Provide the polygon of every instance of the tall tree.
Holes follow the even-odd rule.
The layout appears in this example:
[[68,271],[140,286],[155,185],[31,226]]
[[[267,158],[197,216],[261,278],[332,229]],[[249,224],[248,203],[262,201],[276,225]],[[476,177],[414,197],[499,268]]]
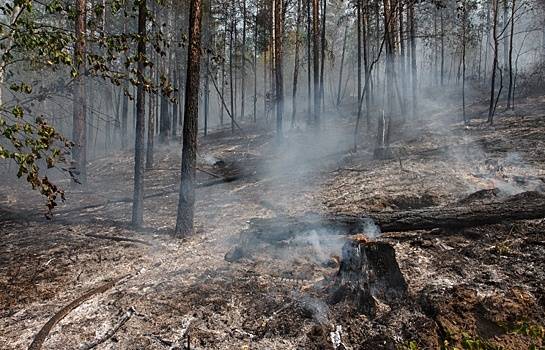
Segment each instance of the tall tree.
[[492,13],[493,19],[492,23],[493,37],[493,45],[494,43],[493,52],[493,60],[491,82],[490,91],[490,98],[488,118],[488,123],[493,124],[495,105],[495,92],[496,76],[496,72],[498,68],[498,58],[499,40],[497,30],[499,0],[492,0]]
[[187,236],[194,233],[195,180],[196,172],[197,141],[198,125],[198,111],[200,76],[201,44],[201,21],[202,15],[201,0],[191,0],[190,7],[190,27],[188,39],[189,44],[187,66],[186,95],[184,108],[183,143],[181,173],[181,178],[177,216],[175,232],[176,236]]
[[507,103],[507,108],[510,108],[515,104],[511,102],[514,100],[513,88],[514,84],[513,63],[513,48],[514,34],[515,20],[516,4],[516,0],[511,0],[511,20],[509,50],[509,83]]
[[283,125],[284,100],[283,83],[283,6],[283,0],[276,0],[274,12],[275,14],[275,35],[274,39],[275,47],[275,67],[276,107],[276,122],[277,136],[279,139],[282,137]]
[[76,9],[77,13],[75,23],[75,33],[76,41],[74,49],[75,60],[77,67],[78,74],[74,81],[73,100],[73,141],[75,144],[73,148],[73,155],[74,163],[79,182],[85,185],[87,181],[87,172],[86,168],[87,158],[87,123],[86,119],[87,102],[85,77],[86,71],[86,63],[87,59],[86,54],[86,0],[76,0]]
[[137,89],[136,122],[135,147],[134,174],[134,190],[133,195],[132,224],[139,228],[143,223],[143,210],[144,188],[144,164],[145,150],[144,146],[145,136],[145,93],[144,89],[145,79],[144,75],[146,58],[146,19],[147,15],[146,0],[139,0],[138,7],[138,36],[137,55],[138,59],[137,72]]
[[319,81],[320,77],[320,63],[319,48],[320,42],[319,19],[319,0],[312,0],[312,8],[313,14],[312,18],[313,36],[313,73],[314,107],[314,121],[317,127],[320,123],[320,104],[321,104],[320,100],[321,94]]
[[291,127],[293,128],[295,125],[297,109],[297,91],[299,68],[300,63],[299,60],[300,36],[300,25],[302,16],[301,9],[301,4],[302,0],[297,0],[296,26],[295,41],[295,50],[294,67],[293,74],[292,97],[292,110]]

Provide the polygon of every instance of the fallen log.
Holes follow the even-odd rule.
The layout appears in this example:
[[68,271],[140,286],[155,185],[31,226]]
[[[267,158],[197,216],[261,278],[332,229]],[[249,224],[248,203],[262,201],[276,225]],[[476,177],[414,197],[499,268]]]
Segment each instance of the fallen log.
[[33,341],[29,346],[28,350],[40,350],[44,342],[54,326],[65,317],[72,311],[78,307],[86,301],[90,299],[94,296],[105,292],[113,287],[117,283],[129,275],[123,277],[115,279],[89,291],[73,301],[69,304],[64,307],[60,310],[52,317],[49,320],[40,330],[35,337]]
[[445,207],[432,207],[420,209],[391,212],[373,212],[359,215],[309,215],[301,217],[293,217],[257,218],[250,221],[248,228],[240,233],[239,244],[231,249],[225,256],[226,260],[232,262],[249,257],[256,251],[268,245],[276,245],[281,246],[298,236],[310,231],[318,231],[322,234],[339,235],[348,235],[364,233],[371,237],[377,234],[377,225],[381,233],[429,230],[437,228],[450,229],[457,229],[494,224],[511,221],[538,219],[545,218],[545,196],[536,192],[525,192],[497,202],[472,204],[463,206]]
[[340,216],[333,219],[334,221],[338,220],[344,224],[359,224],[362,219],[370,218],[379,226],[382,232],[396,232],[422,230],[427,230],[437,228],[463,228],[495,224],[510,221],[528,220],[545,218],[545,196],[536,192],[527,192],[509,197],[503,201],[464,206],[448,207],[434,207],[422,209],[404,211],[371,213],[360,217],[356,216]]

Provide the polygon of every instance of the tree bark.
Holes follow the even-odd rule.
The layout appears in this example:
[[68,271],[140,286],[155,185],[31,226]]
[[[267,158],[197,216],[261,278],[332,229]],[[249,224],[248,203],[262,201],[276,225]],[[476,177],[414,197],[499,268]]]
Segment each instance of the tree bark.
[[493,61],[491,82],[490,93],[490,99],[488,119],[488,123],[492,125],[494,120],[495,100],[495,90],[496,74],[498,63],[498,49],[499,47],[497,31],[498,11],[498,5],[499,0],[493,0],[492,4],[493,18],[493,38],[494,44]]
[[300,37],[300,26],[302,14],[301,13],[301,0],[297,0],[296,28],[295,39],[295,49],[294,68],[293,75],[292,98],[292,110],[291,127],[294,128],[295,126],[297,110],[297,105],[298,101],[296,101],[297,95],[297,90],[299,70],[299,59]]
[[515,20],[516,4],[516,0],[512,0],[511,15],[510,41],[509,44],[509,81],[507,109],[514,108],[514,95],[513,90],[514,82],[513,84],[514,79],[513,68],[513,52],[514,32]]
[[190,6],[190,18],[189,43],[187,66],[186,94],[184,110],[183,139],[183,144],[181,174],[181,179],[176,227],[174,232],[178,236],[187,236],[194,233],[195,180],[196,170],[197,143],[198,123],[198,110],[200,78],[201,40],[201,20],[202,16],[201,7],[201,0],[192,0]]
[[138,8],[138,42],[137,51],[138,57],[137,76],[138,84],[137,89],[136,122],[135,147],[134,174],[133,209],[132,210],[132,224],[139,228],[143,223],[144,176],[144,161],[145,151],[144,147],[145,131],[145,102],[144,79],[146,47],[145,41],[146,33],[146,17],[147,15],[146,0],[140,0]]
[[87,125],[86,110],[87,106],[86,99],[86,87],[85,83],[86,65],[86,42],[85,37],[86,33],[86,0],[77,0],[76,5],[77,14],[75,24],[75,31],[76,41],[74,50],[75,60],[77,66],[78,74],[74,81],[73,100],[73,138],[74,146],[72,150],[75,170],[76,170],[78,182],[85,185],[87,181],[86,162],[87,164]]
[[275,44],[275,76],[276,80],[275,84],[276,90],[276,94],[275,98],[276,104],[276,130],[278,139],[282,138],[284,104],[283,79],[283,7],[283,0],[275,0],[275,36],[274,40]]
[[319,46],[320,42],[319,21],[319,0],[312,0],[312,8],[313,14],[312,18],[313,34],[313,70],[314,74],[313,78],[314,102],[314,121],[316,126],[318,127],[320,123],[320,86],[319,82],[320,76],[320,65]]

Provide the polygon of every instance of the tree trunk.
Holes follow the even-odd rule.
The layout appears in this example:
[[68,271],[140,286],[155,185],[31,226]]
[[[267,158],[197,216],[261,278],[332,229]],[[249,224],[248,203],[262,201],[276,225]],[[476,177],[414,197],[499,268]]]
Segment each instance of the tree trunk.
[[418,82],[417,71],[416,52],[417,48],[416,41],[416,28],[414,8],[414,2],[411,2],[409,6],[410,28],[410,34],[411,56],[411,66],[412,88],[412,113],[413,119],[417,117],[418,103],[418,98],[417,94]]
[[275,44],[275,76],[276,80],[275,84],[276,88],[276,94],[275,98],[276,102],[276,124],[277,138],[281,140],[282,136],[284,103],[283,82],[283,7],[283,0],[275,0],[275,36],[274,40]]
[[[146,158],[146,169],[149,170],[153,169],[154,163],[154,152],[155,130],[155,122],[156,118],[155,114],[157,110],[156,105],[157,95],[151,92],[149,94],[149,104],[148,127],[147,141]],[[157,84],[157,71],[156,67],[151,68],[150,80],[156,84]],[[155,55],[155,61],[158,62],[158,55]]]
[[234,16],[235,16],[234,11],[234,5],[231,10],[232,10],[231,17],[232,15],[231,22],[231,26],[229,36],[230,34],[229,47],[229,75],[230,79],[229,83],[230,87],[230,110],[232,114],[231,123],[231,127],[233,133],[235,129],[234,120],[235,116],[234,105],[234,101],[235,97],[234,92],[234,66],[233,62],[234,56],[233,48],[234,42],[234,31],[236,26]]
[[246,26],[247,18],[246,20],[247,13],[246,4],[246,0],[242,0],[243,8],[243,19],[242,17],[243,25],[242,41],[241,58],[241,110],[240,117],[243,121],[245,114],[245,98],[246,82],[245,84],[246,71],[245,66],[246,62]]
[[493,62],[491,84],[491,88],[489,110],[488,119],[488,123],[492,125],[494,120],[495,100],[495,90],[496,74],[498,63],[498,54],[499,42],[497,32],[498,10],[498,5],[499,0],[493,0],[492,6],[493,16],[493,39],[494,43]]
[[[358,122],[361,118],[361,109],[362,111],[361,105],[360,98],[362,91],[362,61],[361,59],[362,55],[361,34],[362,30],[361,9],[361,0],[356,0],[356,14],[357,18],[356,20],[357,26],[356,30],[357,30],[357,81],[357,100],[358,102],[356,106],[358,107],[357,115]],[[354,147],[357,148],[357,143],[355,143]]]
[[322,0],[323,2],[322,21],[322,25],[320,29],[321,31],[321,50],[320,73],[320,101],[323,105],[324,109],[325,109],[324,85],[325,56],[326,42],[326,24],[327,4],[327,0]]
[[143,210],[144,188],[144,160],[145,152],[144,148],[145,130],[145,101],[144,80],[146,45],[146,17],[147,15],[146,0],[140,0],[138,8],[138,41],[137,52],[139,59],[137,69],[137,78],[138,82],[137,93],[136,120],[135,147],[134,174],[134,190],[133,195],[132,224],[139,228],[143,223]]
[[77,174],[78,182],[85,185],[87,181],[87,173],[86,169],[87,157],[87,124],[86,115],[87,101],[85,80],[86,68],[86,42],[85,38],[86,32],[86,0],[76,0],[76,6],[77,14],[75,24],[75,31],[76,41],[74,50],[75,60],[77,66],[78,74],[74,81],[73,100],[73,138],[74,146],[72,150],[75,170]]
[[514,32],[515,20],[516,4],[516,0],[512,0],[511,15],[510,41],[509,46],[509,85],[508,94],[507,109],[514,108],[514,99],[513,86],[514,86],[513,82],[514,78],[513,71],[513,50]]
[[312,59],[311,52],[311,39],[312,35],[311,22],[311,0],[306,0],[307,24],[307,87],[308,91],[307,104],[307,122],[310,122],[312,119],[312,75],[311,63]]
[[467,12],[465,0],[463,0],[462,3],[462,61],[462,90],[463,120],[466,125],[468,122],[466,118],[465,83],[466,85],[466,55],[467,37],[466,39]]
[[301,13],[301,0],[297,0],[297,9],[295,41],[295,51],[294,66],[293,77],[292,100],[292,110],[291,127],[294,128],[295,126],[297,110],[297,105],[298,101],[296,100],[297,96],[297,91],[299,68],[299,59],[300,37],[300,26],[302,14]]
[[344,32],[342,49],[340,66],[338,83],[337,92],[336,106],[339,107],[341,103],[342,88],[344,68],[345,54],[346,50],[347,38],[348,26],[346,26]]
[[313,34],[313,63],[314,79],[313,83],[314,97],[314,121],[316,126],[319,127],[320,121],[320,86],[319,82],[320,68],[319,45],[320,41],[319,24],[319,0],[312,0],[312,6],[313,14],[312,18]]
[[201,20],[202,16],[201,7],[201,0],[192,0],[190,6],[190,28],[189,32],[187,69],[186,92],[184,111],[183,138],[183,144],[181,174],[181,179],[177,217],[175,232],[177,236],[187,236],[194,233],[195,180],[196,170],[197,143],[198,123],[198,111],[200,76],[201,44]]

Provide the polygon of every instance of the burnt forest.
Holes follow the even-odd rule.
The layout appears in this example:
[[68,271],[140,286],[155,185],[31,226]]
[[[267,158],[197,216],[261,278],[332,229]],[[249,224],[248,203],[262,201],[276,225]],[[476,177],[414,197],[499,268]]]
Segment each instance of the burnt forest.
[[545,0],[0,0],[0,350],[121,349],[231,350],[307,349],[314,350],[545,350]]

